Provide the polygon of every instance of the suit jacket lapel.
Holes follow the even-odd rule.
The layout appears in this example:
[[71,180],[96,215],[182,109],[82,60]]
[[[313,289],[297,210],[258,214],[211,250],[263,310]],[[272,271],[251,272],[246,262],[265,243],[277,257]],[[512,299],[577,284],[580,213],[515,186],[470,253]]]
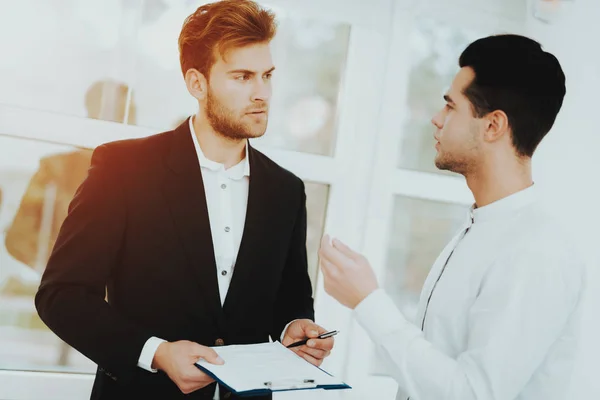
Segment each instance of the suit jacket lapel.
[[272,177],[267,165],[257,156],[257,152],[249,144],[250,174],[247,210],[243,234],[237,257],[234,271],[223,307],[225,314],[231,314],[239,301],[243,301],[243,296],[248,294],[254,288],[261,287],[260,281],[266,279],[262,274],[269,272],[260,266],[269,250],[267,243],[268,235],[278,234],[272,229],[279,214],[276,207],[273,203],[273,191],[269,186],[276,183]]
[[172,145],[166,160],[168,170],[163,186],[173,220],[189,261],[188,265],[191,273],[200,285],[202,292],[206,299],[208,310],[218,317],[221,310],[213,242],[210,227],[205,191],[197,155],[193,143],[187,120],[173,132]]

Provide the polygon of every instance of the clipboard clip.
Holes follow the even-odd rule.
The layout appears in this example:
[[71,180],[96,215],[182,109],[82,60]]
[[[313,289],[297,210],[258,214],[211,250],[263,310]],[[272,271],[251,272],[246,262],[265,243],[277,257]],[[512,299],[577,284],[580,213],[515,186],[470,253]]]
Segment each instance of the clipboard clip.
[[285,379],[287,380],[272,381],[264,382],[264,384],[268,389],[273,390],[287,390],[294,389],[315,388],[318,386],[314,379],[305,379],[301,380],[291,379]]

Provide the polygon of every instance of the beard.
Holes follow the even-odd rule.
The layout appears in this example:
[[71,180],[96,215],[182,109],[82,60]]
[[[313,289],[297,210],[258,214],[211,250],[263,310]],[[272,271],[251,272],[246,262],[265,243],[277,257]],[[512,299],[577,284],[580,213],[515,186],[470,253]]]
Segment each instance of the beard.
[[448,154],[444,154],[440,152],[435,159],[435,166],[440,170],[445,170],[463,175],[467,175],[472,169],[472,162],[465,157],[454,157]]
[[[266,112],[265,117],[257,121],[252,118],[247,116],[244,112],[238,113],[228,108],[212,94],[209,88],[207,96],[206,113],[207,119],[211,126],[216,132],[229,139],[240,140],[260,137],[264,135],[267,127],[268,117],[268,107]],[[245,122],[244,118],[248,119]]]
[[440,142],[440,148],[435,159],[435,166],[440,170],[445,170],[463,175],[465,177],[477,169],[478,163],[478,156],[480,149],[479,138],[479,129],[476,120],[469,124],[466,142],[465,141],[460,147],[450,146],[454,151],[450,150],[444,150]]

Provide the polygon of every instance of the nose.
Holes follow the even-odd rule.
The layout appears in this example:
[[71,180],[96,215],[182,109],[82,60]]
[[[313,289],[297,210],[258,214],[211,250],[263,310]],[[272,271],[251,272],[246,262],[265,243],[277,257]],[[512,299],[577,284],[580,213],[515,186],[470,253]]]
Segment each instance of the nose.
[[261,79],[257,79],[254,85],[254,89],[252,93],[252,98],[250,99],[254,102],[268,102],[271,96],[272,90],[270,80]]
[[431,121],[433,125],[437,128],[441,130],[443,127],[443,120],[442,111],[440,111],[432,117]]

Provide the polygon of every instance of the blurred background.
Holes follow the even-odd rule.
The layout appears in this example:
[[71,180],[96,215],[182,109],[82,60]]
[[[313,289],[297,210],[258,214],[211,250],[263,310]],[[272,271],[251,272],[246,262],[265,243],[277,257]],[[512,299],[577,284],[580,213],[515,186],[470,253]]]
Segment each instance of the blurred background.
[[[384,372],[364,331],[352,320],[352,315],[324,293],[317,267],[317,247],[322,233],[334,234],[368,256],[381,282],[408,317],[414,316],[421,287],[431,264],[465,218],[472,199],[463,178],[435,170],[432,116],[444,104],[442,96],[458,69],[458,55],[474,39],[496,33],[519,33],[532,37],[557,56],[567,76],[567,97],[556,124],[534,157],[534,177],[546,208],[563,221],[588,264],[589,278],[583,344],[569,399],[600,399],[600,383],[594,374],[599,356],[600,321],[593,317],[593,306],[600,303],[600,253],[597,242],[600,219],[600,189],[598,184],[600,136],[597,131],[597,94],[600,90],[600,53],[595,40],[600,36],[600,2],[593,0],[273,0],[260,2],[277,13],[280,28],[272,46],[276,69],[269,127],[265,136],[252,144],[306,181],[309,266],[315,292],[317,323],[342,332],[336,339],[336,349],[323,368],[352,384],[354,391],[310,394],[315,399],[394,399],[396,385]],[[141,137],[174,128],[196,110],[196,102],[187,92],[179,68],[177,39],[184,18],[206,1],[174,0],[0,0],[0,399],[87,399],[96,366],[49,331],[37,316],[32,300],[72,195],[86,175],[92,149],[101,143],[126,138]],[[275,398],[304,398],[305,394],[288,393]]]

